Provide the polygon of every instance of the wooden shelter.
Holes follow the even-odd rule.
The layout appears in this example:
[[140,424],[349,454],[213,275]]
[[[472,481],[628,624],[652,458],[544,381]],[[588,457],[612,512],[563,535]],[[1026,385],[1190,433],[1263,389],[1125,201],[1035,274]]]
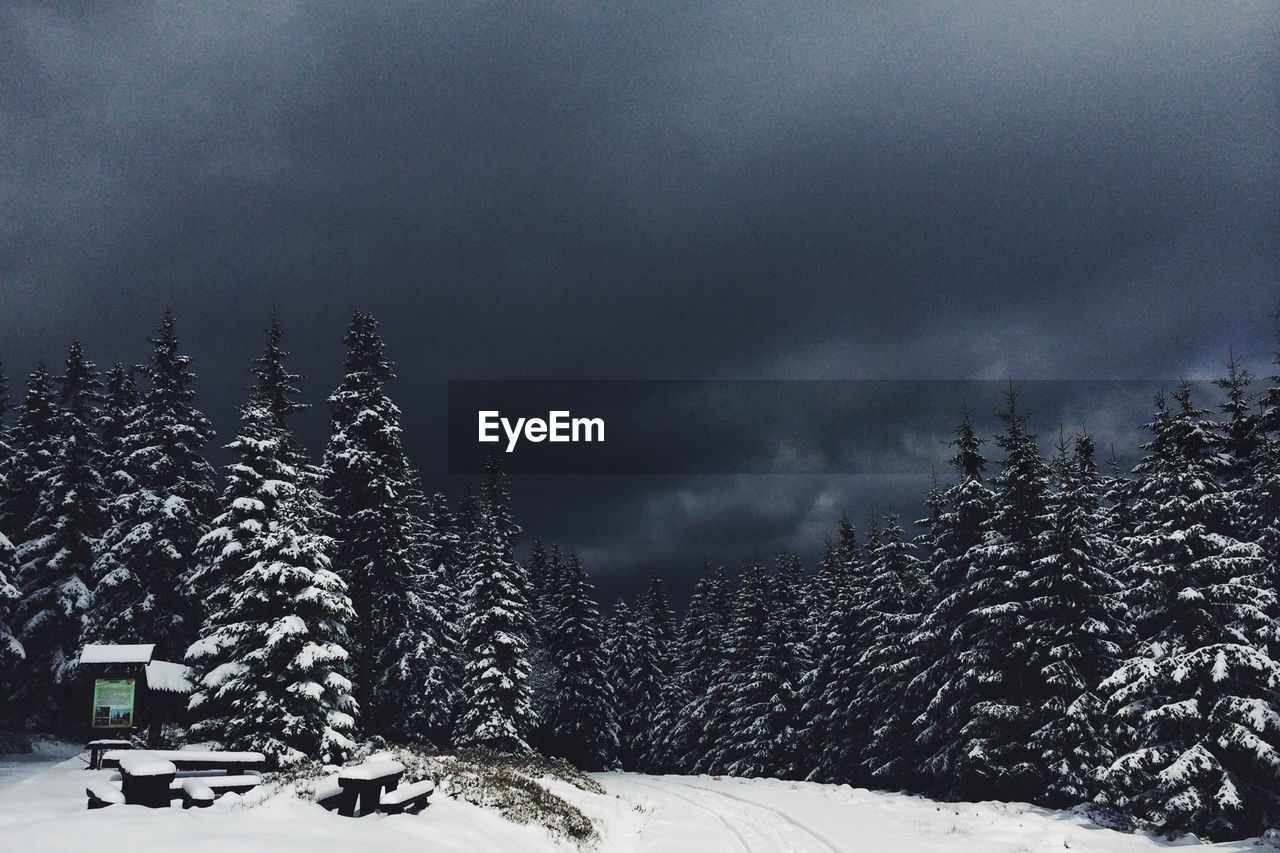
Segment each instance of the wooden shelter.
[[153,659],[154,644],[87,644],[80,653],[77,670],[77,704],[85,709],[83,722],[75,721],[75,727],[83,730],[92,738],[127,737],[149,727],[151,740],[158,741],[162,724],[180,719],[189,695],[193,690],[186,665]]

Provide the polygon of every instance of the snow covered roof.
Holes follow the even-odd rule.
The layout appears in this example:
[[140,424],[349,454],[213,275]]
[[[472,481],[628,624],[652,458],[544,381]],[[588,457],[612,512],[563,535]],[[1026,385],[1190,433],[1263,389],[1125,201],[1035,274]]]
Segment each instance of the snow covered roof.
[[81,653],[79,660],[80,664],[150,663],[154,650],[154,644],[113,645],[109,644],[86,644]]
[[194,692],[194,687],[190,680],[188,669],[184,664],[156,660],[147,662],[145,669],[146,683],[151,690],[187,694]]

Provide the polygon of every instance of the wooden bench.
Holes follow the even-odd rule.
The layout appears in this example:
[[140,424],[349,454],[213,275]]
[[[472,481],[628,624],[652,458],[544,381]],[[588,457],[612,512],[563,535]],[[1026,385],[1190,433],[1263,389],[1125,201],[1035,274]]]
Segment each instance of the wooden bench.
[[358,799],[360,817],[377,812],[383,790],[394,791],[405,768],[401,763],[385,756],[375,756],[361,764],[343,769],[338,775],[338,785],[342,791],[338,807],[339,814],[350,817],[356,816],[356,807]]
[[220,794],[232,792],[237,793],[246,793],[262,783],[262,775],[253,771],[245,774],[231,775],[208,775],[196,774],[180,775],[171,785],[171,790],[176,794],[188,783],[205,786]]
[[338,782],[338,776],[334,775],[317,782],[313,794],[314,801],[325,809],[331,811],[337,810],[340,806],[344,793]]
[[211,806],[216,798],[216,794],[212,788],[205,784],[205,779],[198,777],[193,777],[174,782],[180,785],[180,792],[183,802],[183,808],[188,809],[193,807],[202,808]]
[[104,753],[111,751],[124,751],[133,749],[131,741],[118,739],[98,739],[89,742],[86,746],[90,753],[89,763],[86,769],[93,770],[101,769],[101,763]]
[[104,808],[113,805],[124,804],[126,800],[121,788],[107,779],[98,779],[89,783],[86,789],[88,800],[88,806],[89,810]]
[[434,782],[430,780],[423,780],[393,789],[381,797],[380,810],[387,814],[415,813],[426,807],[429,799],[435,788]]
[[196,807],[201,808],[212,804],[215,799],[227,793],[245,793],[255,788],[262,783],[262,776],[254,772],[239,775],[221,775],[215,776],[197,775],[179,776],[170,785],[171,799],[182,799],[184,808]]

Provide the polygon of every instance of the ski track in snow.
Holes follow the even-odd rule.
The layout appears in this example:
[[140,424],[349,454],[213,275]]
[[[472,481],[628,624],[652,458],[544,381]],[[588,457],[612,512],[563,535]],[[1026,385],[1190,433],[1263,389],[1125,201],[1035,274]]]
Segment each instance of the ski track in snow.
[[636,778],[630,778],[630,782],[652,791],[656,791],[662,795],[671,797],[686,803],[698,810],[709,815],[720,823],[731,835],[745,853],[754,853],[753,849],[744,836],[722,815],[689,797],[681,795],[665,787],[647,782],[643,782]]
[[[843,853],[840,849],[821,835],[780,810],[745,798],[702,786],[653,777],[626,775],[627,782],[669,798],[681,801],[710,816],[727,830],[744,853],[774,853],[781,850],[790,853]],[[695,793],[689,794],[676,788],[686,789]]]
[[725,798],[748,804],[775,814],[788,824],[807,834],[817,841],[830,853],[843,853],[842,849],[828,838],[810,826],[799,821],[780,809],[742,796],[725,791],[685,782],[678,783],[685,787],[709,792]]

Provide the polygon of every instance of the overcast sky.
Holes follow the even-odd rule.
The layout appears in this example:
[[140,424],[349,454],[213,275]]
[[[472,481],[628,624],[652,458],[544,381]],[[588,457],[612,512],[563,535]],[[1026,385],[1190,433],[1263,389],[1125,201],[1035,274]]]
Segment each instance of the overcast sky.
[[[399,375],[391,391],[403,408],[408,447],[431,487],[446,488],[445,381],[463,378],[1145,378],[1213,375],[1230,347],[1260,369],[1269,363],[1280,275],[1280,3],[667,3],[4,3],[0,21],[0,358],[18,378],[39,358],[56,364],[75,335],[101,365],[145,358],[145,338],[169,303],[200,377],[199,400],[226,439],[270,310],[279,310],[309,399],[317,404],[340,377],[341,336],[353,307],[378,315]],[[706,555],[730,564],[787,543],[809,555],[838,515],[894,505],[914,515],[923,477],[716,476],[517,479],[517,511],[530,534],[578,546],[610,595],[657,570],[682,585]],[[313,447],[323,442],[322,404],[299,427]]]

